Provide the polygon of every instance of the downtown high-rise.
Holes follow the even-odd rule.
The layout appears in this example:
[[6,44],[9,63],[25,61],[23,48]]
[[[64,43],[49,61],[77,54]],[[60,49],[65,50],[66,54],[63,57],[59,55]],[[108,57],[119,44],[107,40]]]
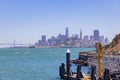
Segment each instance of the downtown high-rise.
[[99,42],[99,30],[94,30],[94,35],[93,33],[94,37],[94,42]]
[[66,27],[65,32],[66,39],[67,38],[69,38],[69,31],[68,27]]
[[80,28],[80,40],[82,40],[82,32]]

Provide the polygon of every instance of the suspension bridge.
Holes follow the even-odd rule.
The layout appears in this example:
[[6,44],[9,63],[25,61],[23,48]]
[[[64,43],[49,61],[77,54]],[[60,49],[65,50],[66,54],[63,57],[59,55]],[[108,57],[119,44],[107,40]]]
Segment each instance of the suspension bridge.
[[35,44],[25,44],[17,43],[16,44],[15,39],[13,43],[0,43],[0,46],[14,46],[12,47],[21,46],[31,46]]

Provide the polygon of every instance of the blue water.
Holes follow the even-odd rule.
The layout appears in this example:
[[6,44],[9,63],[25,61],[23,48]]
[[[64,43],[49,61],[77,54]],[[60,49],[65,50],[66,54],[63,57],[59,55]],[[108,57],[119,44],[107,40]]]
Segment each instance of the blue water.
[[[44,49],[36,48],[24,48],[18,49],[19,48],[15,49],[0,49],[0,80],[60,80],[59,75],[59,66],[63,61],[64,63],[66,59],[66,52],[67,48],[42,48]],[[90,51],[95,49],[92,48],[70,48],[71,54],[71,59],[75,59],[79,57],[78,56],[79,52],[86,51]]]

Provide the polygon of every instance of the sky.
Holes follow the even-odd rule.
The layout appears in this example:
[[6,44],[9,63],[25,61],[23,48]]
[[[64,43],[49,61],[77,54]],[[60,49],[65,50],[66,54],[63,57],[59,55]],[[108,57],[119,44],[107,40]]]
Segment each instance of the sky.
[[84,35],[93,35],[93,30],[97,29],[100,31],[100,35],[105,35],[103,36],[108,37],[109,41],[117,34],[120,33],[120,0],[0,0],[0,43],[13,43],[14,40],[17,42],[15,43],[31,44],[29,43],[33,44],[39,40],[40,38],[41,40],[41,35],[46,35],[48,39],[49,38],[52,36],[54,36],[56,37],[59,33],[64,34],[65,34],[65,28],[68,27],[70,35],[74,34],[78,34],[80,33],[80,29],[82,29],[83,36]]

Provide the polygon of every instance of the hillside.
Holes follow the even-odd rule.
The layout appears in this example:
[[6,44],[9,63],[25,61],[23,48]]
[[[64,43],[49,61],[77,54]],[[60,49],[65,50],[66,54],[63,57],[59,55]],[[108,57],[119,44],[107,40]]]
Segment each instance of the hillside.
[[103,47],[103,52],[107,54],[113,53],[111,54],[116,54],[120,53],[120,34],[117,34],[110,44],[107,45]]

